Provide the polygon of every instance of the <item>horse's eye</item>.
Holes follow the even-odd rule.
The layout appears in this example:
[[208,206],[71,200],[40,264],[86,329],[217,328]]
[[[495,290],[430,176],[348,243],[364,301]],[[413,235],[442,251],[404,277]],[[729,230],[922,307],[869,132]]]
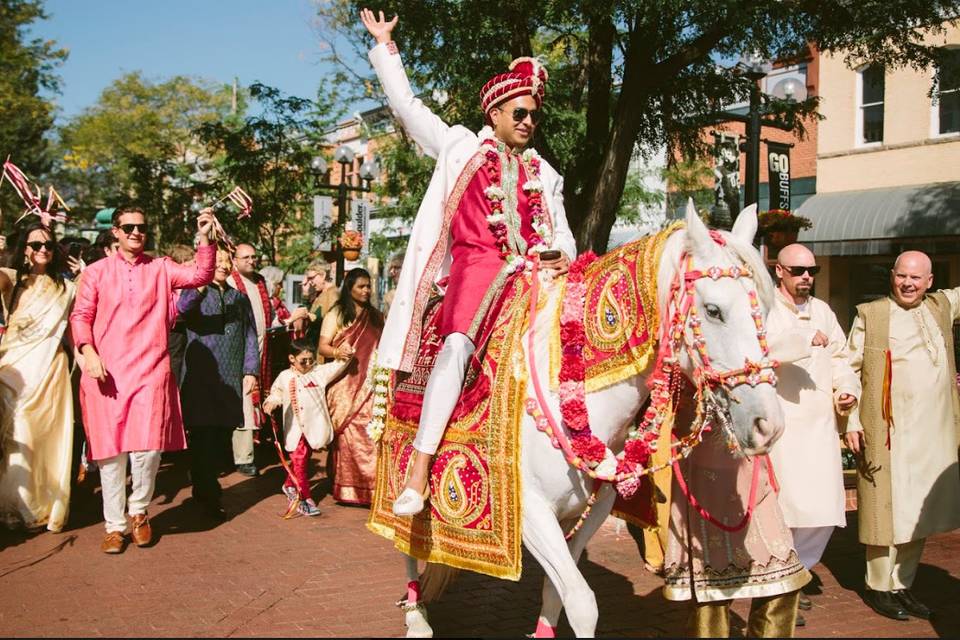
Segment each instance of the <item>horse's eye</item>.
[[722,312],[718,306],[714,304],[706,304],[705,308],[707,315],[711,318],[723,322],[723,316]]

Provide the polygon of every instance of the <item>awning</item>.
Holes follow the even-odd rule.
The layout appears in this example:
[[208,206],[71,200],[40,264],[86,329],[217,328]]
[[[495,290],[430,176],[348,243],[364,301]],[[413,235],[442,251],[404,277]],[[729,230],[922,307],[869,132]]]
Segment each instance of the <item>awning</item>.
[[822,255],[872,255],[894,253],[904,240],[935,242],[947,236],[960,236],[960,182],[947,182],[922,185],[817,194],[809,198],[796,212],[810,219],[814,227],[800,232],[799,241],[803,243],[814,243],[814,251]]

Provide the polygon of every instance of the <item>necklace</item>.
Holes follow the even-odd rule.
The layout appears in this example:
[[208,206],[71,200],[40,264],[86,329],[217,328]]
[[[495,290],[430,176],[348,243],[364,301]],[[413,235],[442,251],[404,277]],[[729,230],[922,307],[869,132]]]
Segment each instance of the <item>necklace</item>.
[[[481,141],[486,146],[484,167],[492,183],[483,191],[491,208],[486,217],[489,228],[497,244],[501,258],[507,262],[509,272],[519,272],[527,268],[529,260],[540,252],[548,249],[553,237],[552,223],[544,210],[542,197],[543,187],[540,178],[540,158],[534,149],[527,149],[520,153],[508,149],[504,143],[488,136]],[[531,214],[533,231],[528,243],[521,234],[521,221],[518,209],[517,194],[521,162],[529,179],[521,187],[527,196]]]

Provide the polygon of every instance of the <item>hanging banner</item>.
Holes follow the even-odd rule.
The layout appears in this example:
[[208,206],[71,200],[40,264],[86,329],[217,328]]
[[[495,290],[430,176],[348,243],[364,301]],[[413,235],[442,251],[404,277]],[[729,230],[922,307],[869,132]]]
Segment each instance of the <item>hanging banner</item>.
[[791,211],[790,146],[783,144],[767,142],[768,162],[769,209],[777,209],[785,211]]
[[314,196],[313,218],[314,236],[313,244],[314,248],[323,251],[328,251],[332,249],[332,244],[329,235],[331,227],[333,223],[332,210],[332,198],[325,196]]
[[715,180],[715,205],[725,204],[730,214],[734,217],[740,210],[740,182],[739,178],[740,164],[739,135],[722,132],[714,132],[715,142],[714,150],[715,162],[714,170]]
[[351,201],[351,218],[354,228],[362,234],[363,240],[363,246],[361,251],[365,256],[368,251],[369,244],[371,204],[366,201],[361,199],[356,199]]

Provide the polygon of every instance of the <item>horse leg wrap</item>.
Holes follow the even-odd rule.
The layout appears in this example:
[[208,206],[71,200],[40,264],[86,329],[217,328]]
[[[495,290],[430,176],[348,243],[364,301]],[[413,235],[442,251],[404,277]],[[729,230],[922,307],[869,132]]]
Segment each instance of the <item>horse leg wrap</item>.
[[414,605],[419,603],[420,593],[420,585],[418,580],[408,582],[407,589],[407,605]]
[[533,638],[556,638],[556,627],[550,625],[546,623],[541,619],[538,619],[537,625]]

